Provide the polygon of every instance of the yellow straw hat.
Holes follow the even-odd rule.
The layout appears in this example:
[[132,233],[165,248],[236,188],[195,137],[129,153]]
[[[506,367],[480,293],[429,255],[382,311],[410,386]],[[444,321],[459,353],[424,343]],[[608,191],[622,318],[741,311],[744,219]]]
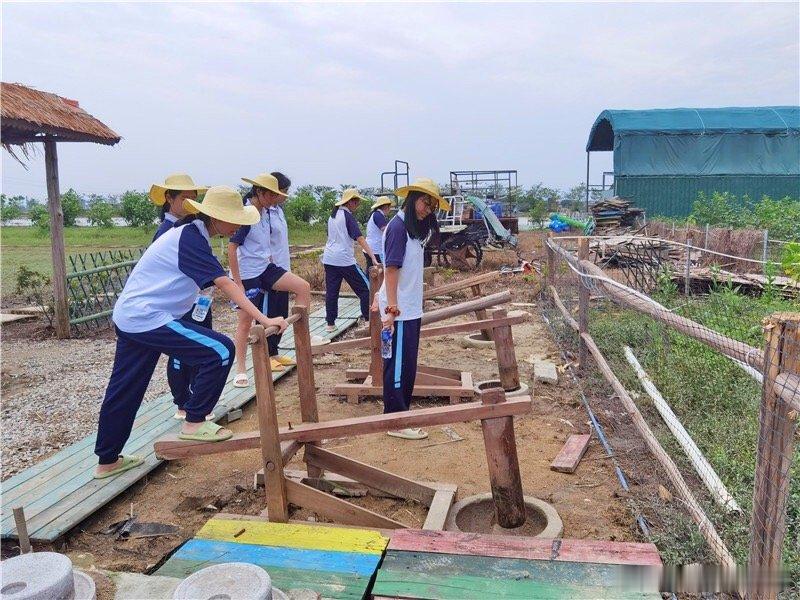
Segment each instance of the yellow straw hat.
[[184,173],[175,173],[166,177],[163,184],[153,184],[148,195],[152,202],[158,206],[162,206],[166,201],[165,193],[167,190],[186,191],[196,191],[200,193],[207,191],[208,187],[195,184],[191,177]]
[[418,178],[409,185],[397,189],[394,194],[401,198],[405,199],[410,191],[417,191],[426,194],[437,200],[440,209],[447,211],[450,209],[450,205],[441,195],[438,185],[432,179],[426,178]]
[[253,206],[243,204],[242,196],[235,190],[227,186],[215,186],[208,189],[202,202],[198,202],[188,199],[184,201],[185,205],[190,205],[197,211],[225,222],[240,225],[253,225],[260,221],[261,217],[260,211]]
[[348,188],[343,192],[340,200],[335,203],[335,206],[342,206],[351,200],[356,199],[362,201],[368,201],[365,197],[359,194],[358,190],[354,188]]
[[263,173],[251,178],[240,178],[244,181],[252,185],[261,187],[285,197],[288,195],[281,191],[276,177],[268,173]]
[[387,205],[391,206],[393,203],[391,199],[387,196],[380,196],[376,198],[371,208],[371,211],[374,211],[379,208],[383,206]]

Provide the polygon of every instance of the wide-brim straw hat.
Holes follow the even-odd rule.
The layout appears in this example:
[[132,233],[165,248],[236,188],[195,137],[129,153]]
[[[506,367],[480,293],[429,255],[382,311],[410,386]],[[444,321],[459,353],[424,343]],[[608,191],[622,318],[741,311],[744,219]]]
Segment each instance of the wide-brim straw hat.
[[383,206],[387,205],[391,206],[393,203],[391,199],[387,196],[379,196],[375,201],[371,207],[371,211],[374,211],[379,208]]
[[441,195],[438,185],[432,179],[426,178],[418,178],[409,185],[401,187],[395,190],[395,195],[401,198],[405,199],[410,191],[415,191],[420,192],[428,195],[437,200],[439,209],[446,211],[450,210],[450,205]]
[[342,206],[348,202],[355,199],[361,201],[367,201],[367,198],[359,194],[358,190],[354,188],[349,188],[344,190],[341,199],[335,203],[335,206]]
[[259,222],[261,218],[261,213],[256,207],[243,204],[242,196],[235,190],[227,186],[215,186],[208,189],[201,203],[188,199],[184,203],[191,206],[199,212],[228,223],[239,225],[253,225]]
[[277,178],[269,173],[263,173],[251,178],[241,177],[242,180],[255,186],[261,187],[285,197],[288,195],[280,190]]
[[175,173],[166,177],[163,184],[161,183],[152,184],[149,194],[151,201],[158,206],[162,206],[166,202],[166,198],[165,194],[167,190],[186,191],[195,191],[199,194],[208,190],[208,186],[202,186],[195,184],[191,177],[187,174],[183,173]]

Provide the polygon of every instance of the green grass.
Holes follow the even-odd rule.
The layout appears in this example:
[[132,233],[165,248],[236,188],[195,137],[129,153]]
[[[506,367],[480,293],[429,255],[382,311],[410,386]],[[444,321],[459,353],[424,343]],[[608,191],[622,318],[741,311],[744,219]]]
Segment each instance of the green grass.
[[[13,294],[16,287],[16,272],[23,265],[32,270],[50,275],[52,271],[50,248],[50,233],[35,227],[0,227],[0,275],[1,279],[0,294],[4,299]],[[149,245],[156,228],[156,225],[144,228],[124,227],[103,228],[97,227],[68,227],[64,231],[66,255],[120,249],[137,248]],[[290,227],[290,243],[294,245],[323,245],[328,235],[324,226],[292,223]],[[212,245],[217,255],[221,257],[225,244],[219,239],[213,239]]]
[[[591,334],[617,375],[628,389],[640,391],[639,406],[665,449],[692,479],[693,470],[681,449],[660,418],[624,356],[623,346],[629,346],[745,513],[738,517],[723,513],[716,504],[707,499],[702,502],[723,539],[738,561],[746,563],[748,550],[761,387],[733,362],[716,351],[641,314],[619,309],[593,311],[589,318]],[[677,312],[721,333],[759,348],[763,347],[762,319],[773,312],[798,310],[795,303],[766,295],[758,298],[741,295],[725,286],[705,296],[690,299],[662,296],[656,299],[668,306],[682,305]],[[658,543],[667,563],[684,563],[711,557],[695,526],[685,517],[658,536]],[[793,461],[784,560],[794,581],[800,580],[800,551],[796,544],[800,529],[800,448]],[[698,497],[705,497],[705,487],[698,483],[692,486]]]

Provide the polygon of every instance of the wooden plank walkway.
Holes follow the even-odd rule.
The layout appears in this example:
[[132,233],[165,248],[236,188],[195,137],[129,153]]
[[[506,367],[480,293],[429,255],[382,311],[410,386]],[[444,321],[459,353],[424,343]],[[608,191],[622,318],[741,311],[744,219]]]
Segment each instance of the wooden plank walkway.
[[312,589],[324,597],[357,600],[364,598],[371,580],[380,562],[388,539],[376,531],[357,528],[338,528],[307,524],[285,524],[243,519],[232,520],[216,517],[211,520],[161,566],[155,575],[184,578],[202,568],[224,562],[243,562],[258,565],[268,572],[275,587],[283,591],[295,588]]
[[[93,471],[97,460],[94,454],[95,433],[61,450],[29,468],[0,483],[2,506],[0,513],[0,539],[17,538],[12,509],[19,506],[24,507],[30,537],[33,542],[53,542],[153,470],[161,463],[154,455],[153,442],[165,434],[177,432],[182,423],[172,418],[175,409],[170,393],[141,405],[129,440],[124,449],[125,454],[138,454],[145,457],[145,465],[112,478],[97,480],[93,479]],[[311,335],[333,339],[355,324],[360,314],[358,300],[353,298],[340,298],[339,315],[336,332],[325,332],[324,308],[319,309],[310,316]],[[214,411],[215,420],[220,420],[230,411],[240,408],[255,397],[254,379],[249,352],[247,362],[251,385],[246,388],[236,388],[232,386],[233,370]],[[294,356],[293,331],[290,327],[282,339],[281,345],[287,355]],[[274,382],[291,371],[293,367],[273,374]]]

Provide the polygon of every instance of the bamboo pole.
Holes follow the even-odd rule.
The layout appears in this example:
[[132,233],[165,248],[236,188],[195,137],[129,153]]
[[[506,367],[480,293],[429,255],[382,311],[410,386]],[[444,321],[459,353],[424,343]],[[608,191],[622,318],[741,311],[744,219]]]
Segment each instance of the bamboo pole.
[[547,239],[545,245],[547,263],[546,261],[547,270],[546,277],[546,282],[548,286],[553,286],[555,282],[555,265],[556,265],[554,248],[551,246],[552,242],[553,234],[552,230],[548,230],[547,235]]
[[[578,285],[579,307],[578,318],[579,334],[588,333],[589,290],[584,281],[579,278]],[[584,372],[587,370],[588,356],[586,345],[582,338],[579,335],[578,354],[578,360],[580,369]],[[588,260],[589,256],[589,245],[587,237],[581,237],[578,242],[578,254],[579,260]]]
[[687,431],[636,358],[631,348],[625,345],[624,350],[626,358],[633,368],[642,386],[651,398],[661,416],[683,449],[696,471],[716,501],[729,512],[741,512],[741,508],[730,494],[721,480]]

